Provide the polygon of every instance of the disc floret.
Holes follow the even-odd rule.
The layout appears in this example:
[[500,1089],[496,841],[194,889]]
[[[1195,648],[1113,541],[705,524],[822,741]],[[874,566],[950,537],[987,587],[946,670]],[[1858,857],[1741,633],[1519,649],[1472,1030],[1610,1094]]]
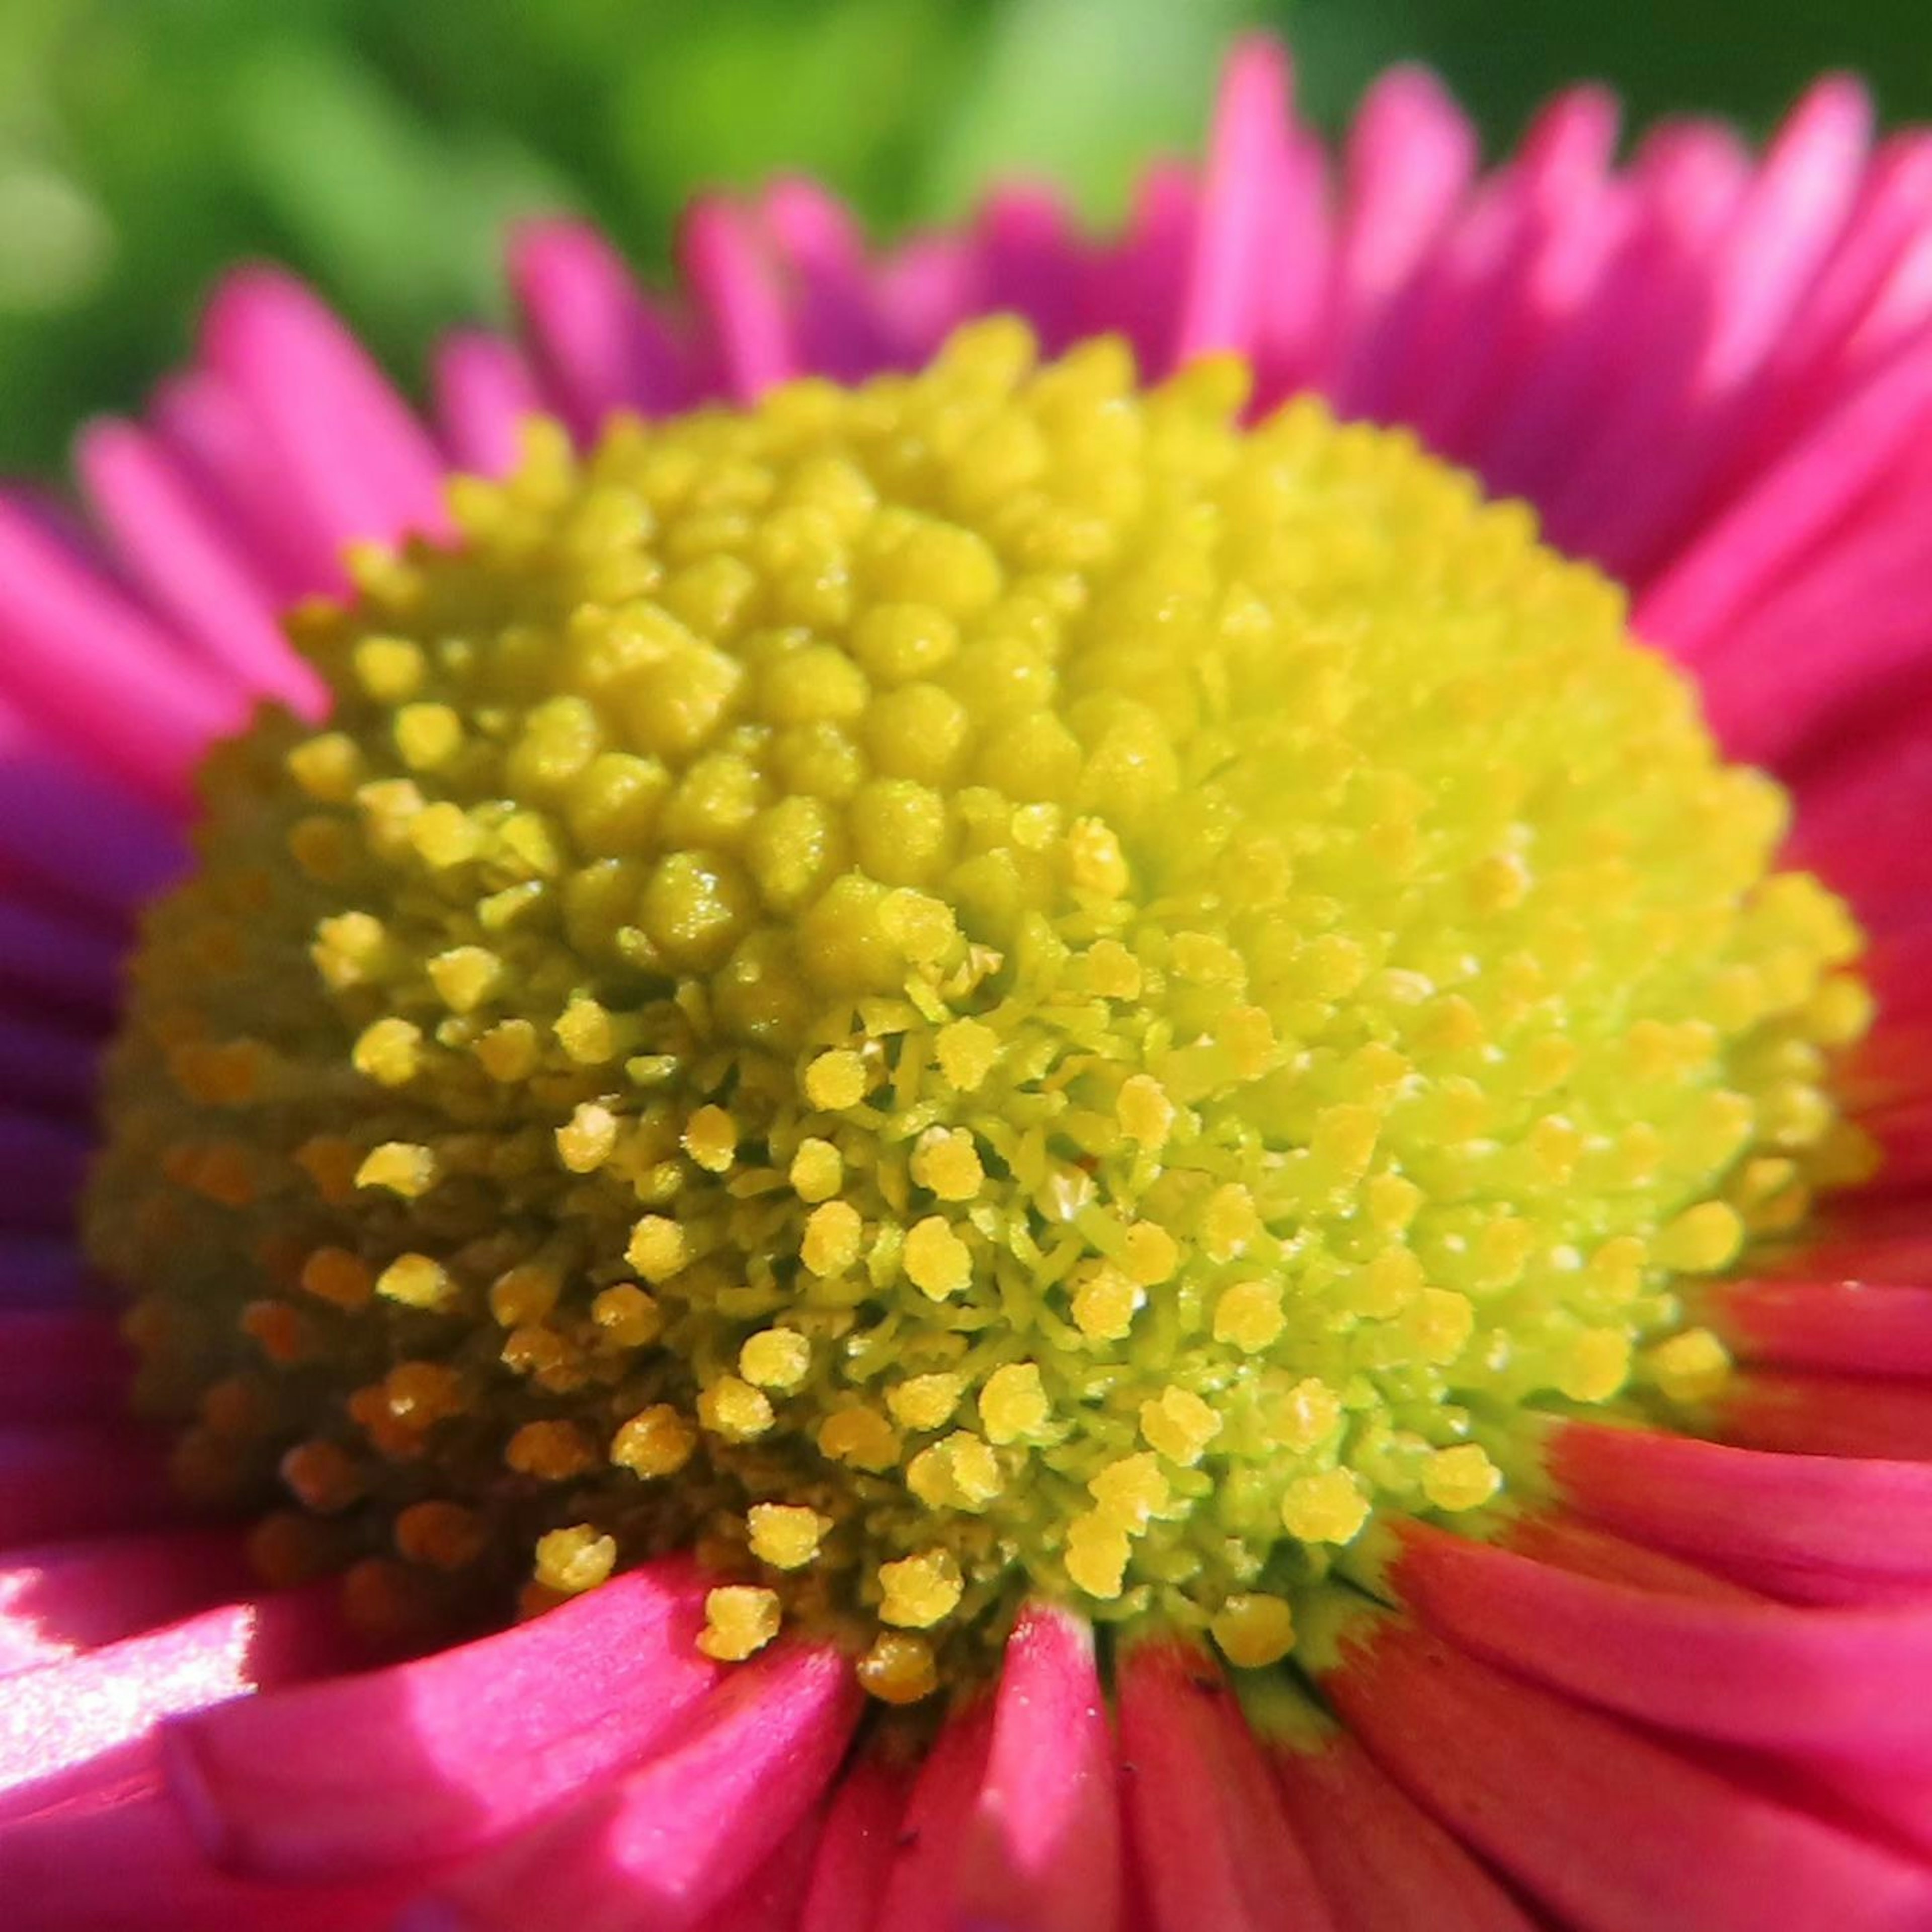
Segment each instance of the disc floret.
[[148,918],[88,1218],[95,1256],[130,1286],[148,1398],[187,1420],[179,1466],[202,1488],[284,1490],[320,1527],[264,1533],[277,1562],[356,1558],[365,1600],[422,1586],[474,1601],[532,1575],[540,1600],[585,1588],[652,1551],[690,1546],[720,1571],[705,1648],[748,1655],[790,1617],[848,1634],[880,1696],[925,1696],[1039,1588],[1106,1618],[1157,1611],[1257,1664],[1292,1644],[1293,1602],[1378,1510],[1466,1516],[1492,1503],[1532,1411],[1700,1397],[1724,1366],[1678,1290],[1793,1218],[1848,1158],[1822,1070],[1865,1017],[1849,917],[1811,879],[1772,869],[1784,808],[1772,784],[1717,757],[1681,680],[1627,637],[1618,593],[1395,433],[1339,425],[1307,401],[1244,429],[1241,370],[1210,361],[1148,392],[1110,340],[1037,368],[1023,331],[999,322],[966,331],[922,374],[783,387],[754,407],[614,428],[585,459],[541,424],[509,481],[454,486],[459,542],[360,560],[356,601],[301,614],[298,639],[334,694],[326,729],[273,713],[210,762],[199,872]]

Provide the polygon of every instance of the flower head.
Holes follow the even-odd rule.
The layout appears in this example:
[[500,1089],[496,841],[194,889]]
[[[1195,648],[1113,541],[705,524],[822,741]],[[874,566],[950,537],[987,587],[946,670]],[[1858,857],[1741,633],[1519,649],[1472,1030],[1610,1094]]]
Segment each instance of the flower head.
[[[89,1253],[126,1294],[138,1404],[170,1428],[171,1504],[146,1441],[62,1418],[119,1380],[91,1312],[13,1317],[21,1481],[0,1486],[0,1531],[34,1550],[0,1573],[7,1893],[46,1927],[314,1912],[330,1925],[1216,1928],[1525,1923],[1496,1871],[1563,1924],[1742,1927],[1774,1894],[1800,1924],[1916,1926],[1932,1910],[1918,1684],[1932,1640],[1932,1291],[1916,1285],[1925,1054],[1912,1030],[1924,853],[1884,833],[1923,789],[1924,668],[1898,601],[1920,479],[1897,426],[1927,382],[1910,160],[1864,176],[1856,97],[1828,87],[1754,171],[1718,131],[1669,130],[1618,172],[1602,102],[1563,101],[1507,170],[1472,185],[1466,131],[1426,81],[1394,76],[1365,108],[1341,188],[1283,112],[1276,55],[1238,56],[1204,181],[1157,176],[1123,241],[1076,245],[1031,201],[875,266],[807,190],[693,216],[687,308],[647,304],[590,237],[543,230],[518,258],[532,352],[467,337],[444,352],[439,447],[300,291],[244,278],[217,302],[206,362],[145,428],[92,431],[82,465],[141,600],[34,522],[9,516],[7,692],[62,729],[43,778],[82,836],[12,903],[28,1019],[88,1000],[98,927],[169,872],[170,812],[200,762],[194,862],[144,914],[82,1217]],[[18,1155],[59,1180],[80,1034],[44,1022],[10,1052],[45,1088]],[[279,1592],[247,1595],[222,1532],[142,1529],[189,1504],[253,1512],[250,1555]]]

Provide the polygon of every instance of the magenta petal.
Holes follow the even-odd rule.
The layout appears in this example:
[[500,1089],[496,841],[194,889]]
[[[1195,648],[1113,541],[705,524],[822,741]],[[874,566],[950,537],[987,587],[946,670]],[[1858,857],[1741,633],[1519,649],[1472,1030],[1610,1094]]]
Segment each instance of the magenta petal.
[[553,1822],[540,1826],[472,1862],[405,1917],[406,1932],[524,1932],[546,1922],[574,1932],[686,1932],[748,1878],[825,1794],[856,1722],[862,1697],[848,1659],[831,1649],[788,1643],[730,1672],[675,1743],[635,1772],[610,1784]]
[[118,554],[154,602],[214,664],[237,680],[250,694],[281,698],[309,718],[321,716],[326,696],[318,674],[292,650],[280,628],[274,600],[249,559],[158,437],[134,424],[104,420],[82,432],[75,460],[97,512],[113,537]]
[[304,1686],[211,1711],[170,1726],[164,1736],[170,1780],[214,1856],[244,1870],[276,1878],[350,1874],[440,1857],[502,1838],[640,1759],[661,1743],[715,1682],[717,1670],[694,1648],[703,1619],[703,1582],[688,1565],[675,1563],[636,1570],[542,1617],[492,1636],[383,1670]]
[[40,724],[8,708],[0,710],[0,882],[22,884],[52,907],[67,908],[117,934],[134,908],[178,875],[186,855],[174,827],[115,779],[77,762]]
[[209,742],[241,722],[244,706],[232,688],[191,662],[174,640],[112,586],[12,507],[0,502],[0,580],[8,588],[0,608],[0,693],[64,747],[155,802],[172,808],[184,798],[188,772]]
[[51,1426],[40,1429],[0,1430],[0,1550],[65,1537],[146,1527],[179,1516],[184,1510],[166,1478],[165,1445],[144,1431],[127,1426],[97,1428]]
[[1412,1521],[1397,1528],[1400,1550],[1388,1567],[1389,1586],[1421,1618],[1472,1653],[1575,1696],[1652,1724],[1793,1756],[1808,1754],[1932,1772],[1932,1610],[1822,1610],[1766,1603],[1726,1604],[1664,1595],[1580,1576],[1461,1535]]
[[257,1687],[342,1664],[346,1654],[331,1598],[305,1593],[231,1604],[71,1659],[0,1678],[0,1816],[40,1810],[62,1795],[65,1780],[92,1773],[108,1754],[142,1742],[164,1718],[233,1699]]
[[1147,1886],[1151,1932],[1330,1932],[1332,1922],[1305,1856],[1292,1834],[1259,1748],[1223,1676],[1205,1653],[1176,1642],[1152,1640],[1132,1644],[1117,1670],[1116,1688],[1132,1837]]
[[231,383],[278,458],[284,491],[294,499],[313,538],[332,552],[354,542],[396,542],[409,533],[440,535],[447,526],[441,497],[444,466],[429,436],[349,331],[306,286],[280,271],[256,268],[230,275],[208,308],[203,328],[210,364]]
[[818,1846],[801,1924],[801,1932],[872,1932],[884,1900],[912,1785],[912,1773],[880,1750],[861,1755],[841,1778]]
[[481,330],[453,331],[436,345],[433,371],[437,419],[443,441],[458,468],[472,473],[499,478],[513,468],[518,456],[518,426],[542,408],[534,380],[518,351],[507,342]]
[[1707,1312],[1736,1354],[1748,1362],[1870,1376],[1932,1376],[1932,1288],[1874,1285],[1856,1280],[1784,1280],[1768,1279],[1718,1284],[1708,1292]]
[[1754,1371],[1733,1376],[1714,1406],[1717,1431],[1730,1442],[1754,1449],[1812,1455],[1932,1461],[1932,1382],[1905,1382],[1817,1374]]
[[959,1915],[970,1923],[998,1924],[1009,1932],[1116,1932],[1121,1907],[1121,1846],[1117,1756],[1094,1656],[1093,1630],[1083,1620],[1046,1604],[1034,1602],[1024,1609],[1004,1654],[994,1708],[990,1754],[962,1844],[957,1888]]
[[103,1310],[0,1312],[0,1414],[13,1426],[119,1416],[125,1409],[130,1363],[113,1316]]
[[1270,260],[1264,243],[1281,178],[1291,82],[1287,55],[1276,40],[1257,35],[1242,42],[1224,69],[1192,257],[1187,270],[1172,356],[1174,367],[1215,350],[1252,353],[1256,344]]
[[796,1826],[748,1883],[703,1922],[702,1932],[797,1932],[824,1822],[823,1812],[813,1812]]
[[1337,1932],[1530,1932],[1530,1922],[1500,1886],[1453,1838],[1390,1782],[1352,1738],[1339,1731],[1308,1749],[1280,1744],[1267,1747],[1287,1817],[1319,1881]]
[[1796,1928],[1855,1926],[1862,1932],[1919,1932],[1932,1921],[1932,1870],[1731,1784],[1605,1716],[1514,1680],[1391,1618],[1364,1617],[1342,1634],[1339,1665],[1324,1672],[1323,1684],[1339,1712],[1397,1784],[1471,1846],[1513,1876],[1576,1932],[1762,1932],[1768,1923]]
[[4,1900],[7,1932],[382,1932],[416,1882],[410,1879],[350,1886],[274,1888],[233,1878],[207,1862],[173,1805],[150,1785],[115,1805],[75,1812],[58,1812],[0,1828],[0,1900]]
[[1908,1462],[1768,1454],[1646,1431],[1571,1422],[1552,1431],[1547,1453],[1551,1473],[1571,1507],[1609,1528],[1693,1558],[1748,1583],[1813,1601],[1856,1600],[1866,1588],[1932,1587],[1932,1467]]
[[902,1824],[882,1907],[874,1923],[874,1932],[950,1932],[956,1922],[955,1891],[971,1805],[982,1784],[992,1742],[993,1711],[990,1701],[983,1698],[950,1716],[919,1768]]
[[66,1660],[79,1653],[174,1621],[205,1605],[244,1593],[250,1579],[239,1540],[227,1531],[199,1530],[45,1546],[0,1558],[0,1675]]
[[687,212],[679,241],[678,260],[687,284],[709,325],[704,333],[716,348],[721,386],[732,400],[748,404],[766,389],[800,373],[776,266],[764,255],[743,212],[722,198],[706,196],[694,202]]
[[599,234],[574,222],[550,221],[532,224],[512,236],[508,261],[512,283],[530,336],[533,357],[555,407],[581,440],[594,437],[606,416],[618,410],[661,410],[688,400],[680,356],[664,324],[641,296],[626,266]]

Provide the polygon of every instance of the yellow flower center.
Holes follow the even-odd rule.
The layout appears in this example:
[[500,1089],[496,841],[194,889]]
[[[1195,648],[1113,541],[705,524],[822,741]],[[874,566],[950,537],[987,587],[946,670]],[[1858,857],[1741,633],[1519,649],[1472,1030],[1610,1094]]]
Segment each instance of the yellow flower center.
[[1785,808],[1768,780],[1719,760],[1682,679],[1626,634],[1618,593],[1398,434],[1337,424],[1306,401],[1244,430],[1240,368],[1209,362],[1148,392],[1110,340],[1037,370],[1020,327],[973,328],[920,375],[787,386],[754,407],[614,428],[581,464],[542,424],[510,482],[454,484],[460,544],[358,559],[358,600],[299,614],[296,634],[335,695],[326,730],[274,712],[209,761],[200,872],[149,916],[87,1217],[94,1255],[132,1291],[146,1399],[188,1421],[178,1465],[201,1492],[293,1498],[257,1538],[272,1568],[351,1563],[351,1600],[374,1617],[410,1599],[550,1601],[660,1550],[692,1546],[720,1572],[704,1648],[743,1657],[791,1619],[842,1636],[879,1696],[904,1701],[973,1668],[1025,1591],[1209,1630],[1237,1663],[1269,1662],[1293,1642],[1294,1604],[1376,1511],[1458,1514],[1492,1501],[1530,1411],[1700,1397],[1725,1366],[1676,1289],[1795,1217],[1850,1158],[1822,1069],[1866,1018],[1848,915],[1810,878],[1770,870]]

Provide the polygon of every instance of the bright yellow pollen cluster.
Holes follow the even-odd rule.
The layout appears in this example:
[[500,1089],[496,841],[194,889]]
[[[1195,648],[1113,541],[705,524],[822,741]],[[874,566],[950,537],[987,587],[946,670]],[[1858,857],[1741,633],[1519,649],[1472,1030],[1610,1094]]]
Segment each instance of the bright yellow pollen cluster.
[[178,1466],[201,1490],[293,1500],[256,1540],[277,1568],[352,1562],[352,1596],[388,1616],[411,1588],[556,1600],[658,1550],[690,1546],[717,1571],[703,1647],[746,1657],[794,1617],[847,1634],[877,1696],[913,1702],[972,1660],[1028,1588],[1208,1630],[1238,1664],[1270,1663],[1294,1642],[1294,1603],[1378,1510],[1465,1514],[1495,1499],[1526,1410],[1705,1399],[1725,1366],[1675,1291],[1796,1218],[1850,1156],[1823,1082],[1827,1054],[1863,1024],[1852,924],[1812,880],[1770,870],[1784,817],[1774,787],[1717,758],[1682,682],[1626,635],[1618,593],[1398,434],[1338,425],[1308,402],[1244,429],[1242,371],[1210,362],[1148,392],[1111,340],[1040,369],[1017,325],[965,332],[923,374],[781,388],[754,408],[617,427],[581,462],[542,424],[511,481],[456,484],[457,547],[360,558],[356,604],[303,613],[298,638],[335,694],[327,729],[272,715],[210,763],[200,873],[149,917],[88,1217],[94,1256],[140,1295],[130,1318],[152,1402],[187,1420]]

